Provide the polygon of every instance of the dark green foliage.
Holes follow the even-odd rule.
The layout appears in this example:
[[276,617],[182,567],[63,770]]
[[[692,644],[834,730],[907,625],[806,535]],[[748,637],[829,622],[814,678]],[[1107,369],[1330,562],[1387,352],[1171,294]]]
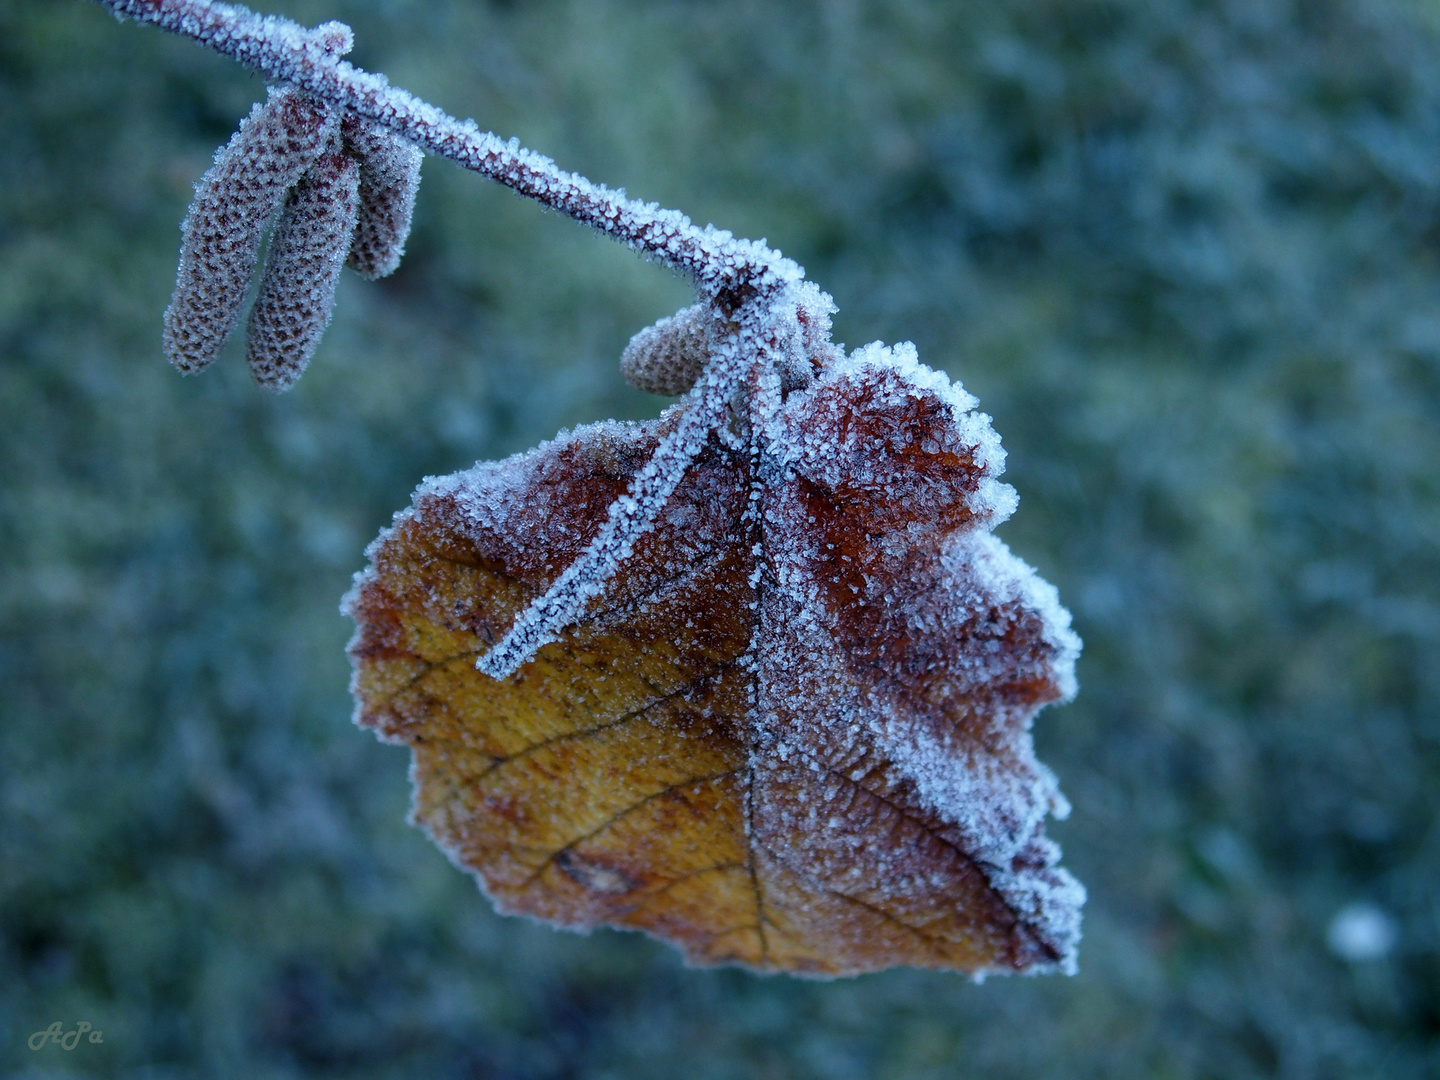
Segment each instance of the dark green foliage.
[[[0,5],[0,1070],[136,1076],[1421,1077],[1440,1069],[1440,276],[1440,32],[1419,4],[1050,0],[985,4],[482,4],[450,0],[293,0],[274,11],[355,26],[355,62],[592,177],[779,246],[837,299],[837,340],[909,339],[980,397],[1006,443],[1022,507],[1002,535],[1059,587],[1086,641],[1078,702],[1040,716],[1037,745],[1076,807],[1056,833],[1091,896],[1078,978],[986,983],[904,971],[833,985],[684,969],[666,947],[614,932],[579,938],[499,916],[404,820],[406,755],[350,727],[339,598],[366,544],[422,476],[523,449],[568,423],[657,410],[623,383],[615,363],[631,333],[691,302],[686,288],[626,252],[441,162],[429,161],[405,264],[383,284],[342,280],[335,319],[306,379],[285,398],[255,392],[234,346],[205,377],[181,380],[160,357],[160,329],[190,187],[264,87],[226,61],[67,0]],[[1326,929],[1345,906],[1363,900],[1394,918],[1399,938],[1387,958],[1349,964],[1327,951]],[[104,1045],[29,1052],[25,1038],[57,1019],[103,1029]]]

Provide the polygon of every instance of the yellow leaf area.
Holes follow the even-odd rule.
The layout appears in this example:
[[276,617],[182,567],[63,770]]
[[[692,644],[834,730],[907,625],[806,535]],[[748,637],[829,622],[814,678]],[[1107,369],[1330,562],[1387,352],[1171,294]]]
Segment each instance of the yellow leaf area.
[[[971,447],[956,447],[956,412],[914,392],[864,397],[838,384],[789,401],[817,426],[849,425],[820,466],[760,465],[711,437],[652,528],[640,538],[582,621],[504,680],[481,674],[474,663],[587,545],[677,413],[650,424],[585,427],[526,454],[430,482],[369,551],[372,563],[345,602],[359,629],[351,645],[358,722],[413,748],[414,818],[458,864],[474,872],[499,909],[581,929],[605,925],[643,930],[678,945],[690,962],[823,975],[851,974],[901,964],[979,972],[1067,967],[1077,938],[1044,891],[1073,886],[1041,832],[1024,798],[991,814],[950,811],[951,771],[1003,772],[1044,787],[1028,750],[1028,716],[1065,692],[1043,619],[1010,593],[962,619],[935,614],[937,588],[953,588],[941,537],[976,526],[975,495],[987,469]],[[891,472],[834,473],[845,453],[884,457]],[[893,423],[856,432],[849,407],[892,413]],[[914,513],[898,512],[883,490],[898,484],[915,502]],[[893,542],[924,515],[928,540]],[[990,671],[996,649],[1011,648],[1021,660]],[[996,832],[1009,836],[1000,866],[994,859]],[[746,512],[758,488],[762,510]]]

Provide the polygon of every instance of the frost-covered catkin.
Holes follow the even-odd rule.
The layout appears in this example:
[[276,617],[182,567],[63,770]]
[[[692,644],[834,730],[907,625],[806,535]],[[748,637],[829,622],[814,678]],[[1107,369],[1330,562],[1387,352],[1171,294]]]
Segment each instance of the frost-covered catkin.
[[326,146],[338,121],[334,110],[293,88],[272,89],[266,103],[257,106],[225,147],[217,153],[214,164],[197,186],[195,199],[183,225],[183,242],[175,292],[164,318],[163,346],[170,362],[186,375],[200,372],[213,361],[233,331],[258,260],[259,243],[265,224],[283,203],[286,194]]
[[352,158],[340,153],[324,153],[292,191],[274,231],[259,292],[249,318],[247,359],[254,379],[264,388],[278,391],[290,388],[303,372],[318,345],[332,311],[335,289],[356,226],[360,167]]
[[706,304],[697,304],[658,321],[633,336],[621,356],[620,369],[627,382],[637,389],[658,395],[679,396],[689,391],[702,372],[710,350],[708,325],[712,317]]
[[422,152],[411,143],[353,115],[347,115],[342,124],[346,151],[358,160],[360,167],[359,208],[356,228],[347,264],[363,277],[372,280],[387,276],[398,267],[409,232],[420,176]]

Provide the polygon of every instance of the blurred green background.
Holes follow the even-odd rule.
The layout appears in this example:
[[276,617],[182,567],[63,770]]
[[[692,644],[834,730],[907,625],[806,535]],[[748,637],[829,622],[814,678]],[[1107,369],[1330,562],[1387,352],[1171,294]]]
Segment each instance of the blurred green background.
[[[762,2],[271,0],[267,11],[355,26],[355,62],[592,177],[781,248],[837,299],[836,341],[906,340],[978,395],[1004,440],[1022,507],[999,534],[1058,585],[1086,642],[1076,703],[1040,714],[1035,741],[1076,807],[1053,831],[1090,894],[1079,976],[987,981],[903,970],[830,984],[684,967],[669,947],[613,931],[582,937],[495,915],[471,882],[407,824],[407,755],[350,726],[341,596],[371,539],[422,477],[512,453],[579,421],[654,416],[662,403],[626,389],[615,362],[630,333],[691,301],[670,274],[443,161],[427,160],[410,254],[393,280],[343,280],[335,320],[306,379],[281,398],[255,391],[234,348],[204,377],[182,380],[163,363],[158,341],[190,188],[264,86],[230,62],[79,0],[0,0],[0,1071],[8,1075],[166,1077],[1388,1077],[1440,1076],[1440,8],[1406,0],[1071,0]],[[102,1029],[104,1044],[29,1051],[26,1038],[56,1020]]]

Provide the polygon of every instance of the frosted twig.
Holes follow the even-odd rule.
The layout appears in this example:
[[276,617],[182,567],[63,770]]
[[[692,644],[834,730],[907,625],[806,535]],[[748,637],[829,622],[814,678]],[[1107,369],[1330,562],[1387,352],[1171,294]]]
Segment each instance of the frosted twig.
[[[684,214],[639,202],[559,168],[549,159],[481,130],[340,59],[354,43],[348,26],[329,22],[315,29],[215,0],[97,0],[121,18],[134,18],[187,37],[284,85],[272,98],[312,109],[324,124],[278,125],[268,136],[282,149],[304,135],[304,157],[278,171],[252,155],[230,172],[224,155],[202,183],[196,207],[218,183],[217,221],[227,206],[239,207],[236,250],[216,276],[182,265],[174,310],[218,304],[223,331],[205,339],[202,360],[212,359],[232,326],[254,263],[260,231],[287,191],[295,189],[275,234],[274,253],[252,320],[251,365],[262,385],[283,390],[303,369],[327,321],[342,246],[359,272],[378,277],[398,263],[418,178],[418,146],[577,219],[692,278],[702,302],[633,343],[626,377],[659,392],[690,393],[690,401],[587,548],[517,620],[506,637],[476,665],[491,676],[509,675],[580,616],[654,522],[712,431],[726,438],[728,408],[747,385],[774,373],[783,389],[804,386],[827,354],[830,299],[803,280],[803,270],[762,242],[736,239],[728,231],[696,227]],[[319,156],[338,121],[342,140],[340,160]],[[335,196],[340,210],[327,215],[315,204],[319,184]],[[252,182],[264,198],[237,204],[234,193]],[[181,370],[199,370],[181,349]],[[357,162],[359,190],[357,223],[354,188]]]
[[683,214],[631,199],[560,168],[548,158],[480,130],[473,120],[459,121],[439,109],[340,58],[337,38],[345,28],[332,22],[312,31],[281,17],[258,15],[243,7],[210,0],[98,0],[118,16],[147,22],[191,39],[272,79],[290,83],[319,99],[375,123],[430,152],[487,177],[617,239],[693,279],[702,294],[718,297],[731,312],[752,295],[773,295],[804,276],[797,265],[759,242],[734,238],[728,231],[697,227]]

